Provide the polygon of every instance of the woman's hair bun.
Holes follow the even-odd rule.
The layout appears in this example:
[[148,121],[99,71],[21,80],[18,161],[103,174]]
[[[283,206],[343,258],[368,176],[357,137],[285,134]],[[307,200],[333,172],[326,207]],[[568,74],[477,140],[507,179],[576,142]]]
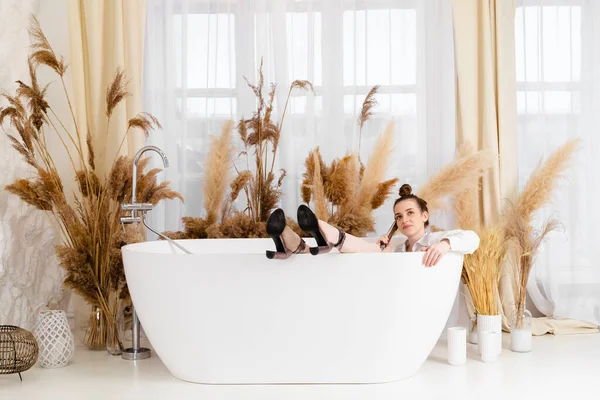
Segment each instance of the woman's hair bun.
[[400,187],[399,192],[400,197],[412,195],[412,187],[408,184],[404,184]]

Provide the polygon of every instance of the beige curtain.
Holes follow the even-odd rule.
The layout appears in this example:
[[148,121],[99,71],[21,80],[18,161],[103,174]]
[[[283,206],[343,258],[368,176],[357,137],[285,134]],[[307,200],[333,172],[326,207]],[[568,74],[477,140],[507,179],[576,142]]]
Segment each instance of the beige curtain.
[[[97,171],[101,174],[109,171],[122,138],[126,131],[128,119],[142,111],[142,74],[145,21],[145,0],[69,0],[69,24],[71,73],[73,78],[73,107],[78,127],[85,134],[89,131],[93,139],[96,157]],[[112,82],[118,67],[124,71],[128,82],[127,89],[131,94],[114,110],[108,128],[106,114],[106,89]],[[132,156],[144,144],[144,139],[140,131],[136,130],[130,133],[119,153]],[[77,321],[86,321],[89,314],[89,305],[78,296],[73,298]]]
[[[74,101],[73,107],[79,129],[85,134],[89,131],[92,136],[99,170],[106,173],[110,167],[122,138],[126,131],[128,119],[142,111],[142,71],[145,19],[145,0],[69,0],[69,26],[71,45],[71,60],[73,81]],[[131,94],[114,110],[109,127],[107,127],[106,108],[106,91],[119,68],[124,70],[128,82],[127,89]],[[120,153],[132,155],[143,145],[144,140],[140,131],[131,131]]]
[[479,149],[490,149],[497,152],[500,156],[498,165],[483,179],[483,190],[480,197],[480,218],[483,223],[491,222],[501,209],[501,199],[513,197],[517,188],[516,122],[517,118],[516,101],[516,73],[514,51],[514,22],[515,4],[513,0],[453,0],[453,7],[457,85],[457,141],[459,145],[466,142],[472,143]]
[[[480,222],[485,225],[493,222],[500,213],[504,199],[513,199],[517,192],[517,129],[515,47],[514,28],[515,0],[453,0],[453,16],[455,40],[455,58],[457,78],[457,144],[472,143],[479,149],[490,149],[499,153],[499,162],[483,179],[482,189],[478,198]],[[533,318],[533,333],[538,336],[546,333],[561,334],[599,332],[598,327],[592,324],[570,319]],[[514,274],[510,258],[512,253],[509,248],[507,259],[502,268],[499,292],[504,329],[510,330],[510,319],[515,309]],[[464,290],[468,310],[471,317],[474,311],[468,290]]]
[[[515,2],[511,0],[453,0],[453,11],[457,84],[457,141],[459,145],[469,141],[479,149],[491,149],[499,154],[499,160],[496,166],[483,178],[482,189],[478,197],[480,223],[485,224],[493,223],[501,211],[503,199],[513,199],[517,189],[517,144],[516,75],[514,48],[514,24]],[[504,314],[509,316],[512,311],[514,300],[511,283],[511,268],[503,268],[500,290]],[[503,321],[506,327],[509,320],[503,315]]]

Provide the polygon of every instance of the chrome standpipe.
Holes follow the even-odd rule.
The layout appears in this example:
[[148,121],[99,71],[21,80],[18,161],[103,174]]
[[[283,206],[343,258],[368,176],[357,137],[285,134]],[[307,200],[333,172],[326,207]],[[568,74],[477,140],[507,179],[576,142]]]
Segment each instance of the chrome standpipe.
[[[131,211],[130,217],[121,217],[121,221],[124,230],[124,224],[140,222],[144,222],[145,213],[153,209],[152,204],[146,203],[136,203],[137,177],[137,164],[142,154],[147,151],[155,151],[161,156],[165,169],[169,164],[166,156],[157,146],[145,146],[137,152],[133,160],[132,181],[132,197],[131,204],[122,204],[121,209],[124,211]],[[122,359],[135,361],[146,359],[151,357],[151,352],[149,348],[140,347],[140,333],[141,325],[134,307],[132,303],[132,347],[123,350],[122,355]],[[141,212],[141,216],[138,216],[138,211]]]
[[134,307],[132,307],[133,312],[132,323],[132,347],[122,350],[122,358],[126,360],[131,360],[133,361],[146,359],[151,357],[151,350],[148,348],[140,347],[140,323],[136,313]]
[[[136,203],[137,177],[137,164],[142,154],[147,151],[154,151],[161,156],[165,169],[170,165],[165,154],[157,146],[145,146],[137,152],[133,160],[132,183],[132,200],[130,204],[121,204],[121,211],[130,211],[130,216],[124,216],[120,218],[123,229],[125,224],[136,223],[141,222],[146,228],[160,237],[166,240],[187,254],[193,254],[176,242],[152,228],[146,222],[146,213],[154,208],[151,203]],[[132,347],[123,350],[122,354],[122,358],[128,360],[140,360],[149,358],[151,355],[151,349],[140,347],[140,333],[141,325],[134,307],[132,304]]]

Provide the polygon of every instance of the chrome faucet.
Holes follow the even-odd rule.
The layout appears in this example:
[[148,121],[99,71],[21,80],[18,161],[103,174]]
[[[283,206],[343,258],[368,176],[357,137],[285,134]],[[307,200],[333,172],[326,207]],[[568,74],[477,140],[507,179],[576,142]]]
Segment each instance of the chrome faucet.
[[[147,151],[154,151],[161,156],[165,168],[169,166],[169,160],[161,149],[155,146],[145,146],[138,151],[134,157],[132,175],[132,199],[130,204],[121,204],[121,210],[126,211],[131,211],[130,216],[123,216],[120,219],[122,225],[131,223],[142,222],[146,228],[155,234],[171,243],[187,254],[192,254],[192,253],[171,239],[147,225],[145,217],[146,212],[151,211],[154,206],[150,203],[136,203],[137,189],[137,164],[142,154]],[[141,212],[141,216],[138,216],[138,212]]]
[[[160,155],[163,161],[163,164],[165,168],[169,166],[168,159],[162,150],[155,146],[145,146],[136,153],[133,160],[132,181],[132,199],[130,204],[122,204],[120,208],[124,211],[131,211],[131,215],[128,217],[121,217],[120,222],[121,220],[122,225],[125,224],[138,222],[142,222],[145,212],[152,210],[154,206],[150,203],[136,203],[137,189],[137,164],[142,154],[147,151],[154,151]],[[142,218],[138,217],[138,211],[142,211]]]
[[164,153],[161,149],[155,146],[145,146],[136,153],[133,160],[133,164],[132,187],[132,203],[135,204],[136,202],[136,197],[137,175],[137,164],[142,154],[147,151],[154,151],[160,155],[163,161],[163,164],[165,168],[169,167],[169,163],[168,159]]
[[[120,221],[124,229],[124,224],[137,223],[142,222],[145,227],[162,238],[167,240],[187,254],[192,254],[188,250],[166,236],[160,233],[147,225],[145,217],[146,213],[154,208],[151,203],[136,203],[137,179],[137,164],[142,154],[147,151],[154,151],[161,156],[165,168],[169,166],[168,159],[162,150],[155,146],[145,146],[138,151],[135,156],[133,161],[132,180],[132,198],[131,203],[121,205],[121,210],[126,211],[131,211],[130,216],[121,216]],[[134,307],[132,305],[132,348],[123,349],[122,358],[134,361],[149,358],[151,355],[150,349],[140,347],[140,323]],[[142,213],[138,216],[138,212]]]

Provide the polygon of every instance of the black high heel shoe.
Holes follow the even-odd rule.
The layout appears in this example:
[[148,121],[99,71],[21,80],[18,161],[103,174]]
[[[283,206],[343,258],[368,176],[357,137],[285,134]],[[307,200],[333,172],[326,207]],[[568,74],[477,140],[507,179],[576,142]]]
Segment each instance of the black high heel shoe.
[[293,254],[303,253],[306,247],[306,244],[302,238],[297,248],[293,251],[287,248],[281,236],[286,228],[286,220],[285,215],[282,209],[276,209],[269,217],[266,224],[266,229],[267,233],[274,241],[276,248],[276,253],[267,249],[266,254],[267,258],[272,259],[285,259],[289,257]]
[[333,247],[341,248],[345,240],[346,236],[345,232],[344,232],[338,228],[339,236],[338,242],[334,244],[326,240],[324,234],[320,231],[317,218],[310,208],[304,205],[300,205],[297,212],[297,220],[301,229],[312,236],[317,241],[317,247],[311,247],[309,252],[313,255],[321,254],[329,252]]

